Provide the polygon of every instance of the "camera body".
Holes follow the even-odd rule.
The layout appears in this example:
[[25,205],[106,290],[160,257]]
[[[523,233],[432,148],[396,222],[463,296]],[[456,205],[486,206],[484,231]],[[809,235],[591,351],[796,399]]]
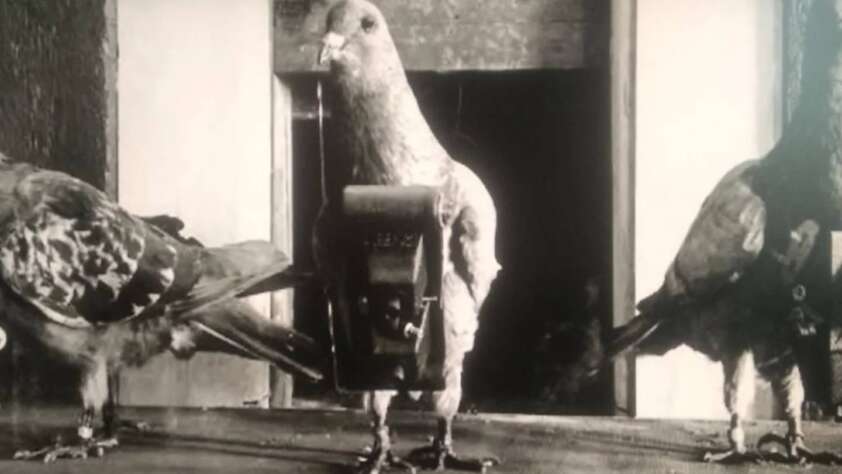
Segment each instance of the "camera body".
[[336,381],[339,389],[353,391],[385,389],[416,390],[438,390],[444,386],[441,368],[444,351],[443,315],[440,298],[442,275],[442,238],[437,216],[439,193],[436,188],[419,186],[352,185],[344,189],[341,209],[342,243],[341,281],[336,291],[336,305],[331,307],[331,333],[336,365]]

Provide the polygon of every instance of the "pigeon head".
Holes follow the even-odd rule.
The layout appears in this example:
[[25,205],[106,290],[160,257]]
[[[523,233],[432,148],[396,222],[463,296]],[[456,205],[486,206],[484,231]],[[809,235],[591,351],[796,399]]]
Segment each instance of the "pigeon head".
[[329,63],[333,72],[340,75],[349,75],[359,80],[382,78],[396,74],[402,74],[402,65],[384,17],[376,6],[365,0],[342,0],[333,6],[328,13],[326,23],[326,32],[323,37],[319,58],[320,64]]

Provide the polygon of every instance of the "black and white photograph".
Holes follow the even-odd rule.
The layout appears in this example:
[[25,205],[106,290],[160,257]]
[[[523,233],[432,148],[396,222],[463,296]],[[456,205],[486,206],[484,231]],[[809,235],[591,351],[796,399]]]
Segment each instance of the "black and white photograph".
[[25,474],[268,473],[384,474],[389,473],[832,473],[842,469],[842,0],[0,0],[0,472]]

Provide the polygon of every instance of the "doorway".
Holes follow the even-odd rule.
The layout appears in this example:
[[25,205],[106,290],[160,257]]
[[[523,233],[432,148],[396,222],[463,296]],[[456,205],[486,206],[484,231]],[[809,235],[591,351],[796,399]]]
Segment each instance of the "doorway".
[[[610,380],[563,380],[571,374],[563,369],[592,349],[595,338],[580,337],[601,324],[611,324],[611,165],[609,155],[609,109],[605,71],[598,69],[567,70],[534,70],[503,72],[412,73],[408,75],[421,107],[434,132],[452,156],[473,169],[490,190],[498,211],[497,256],[503,266],[483,310],[474,350],[466,359],[463,408],[489,411],[607,414],[610,410]],[[319,137],[316,99],[317,74],[300,74],[283,77],[293,90],[294,105],[293,140],[295,261],[307,266],[313,266],[310,236],[312,225],[321,202],[320,185]],[[319,288],[301,288],[295,293],[295,326],[329,346],[324,300]],[[342,153],[336,147],[328,108],[324,127],[326,167]],[[296,383],[296,397],[329,397],[322,389]],[[330,103],[330,90],[325,80],[326,103]],[[547,341],[550,333],[556,334],[548,348]]]

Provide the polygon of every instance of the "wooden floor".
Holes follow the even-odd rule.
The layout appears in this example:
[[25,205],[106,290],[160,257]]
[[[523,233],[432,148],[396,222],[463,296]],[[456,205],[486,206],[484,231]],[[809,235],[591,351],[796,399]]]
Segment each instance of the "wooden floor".
[[[368,421],[361,413],[352,412],[302,410],[292,411],[234,410],[122,409],[124,417],[152,422],[153,429],[148,433],[123,435],[121,446],[103,458],[84,461],[61,461],[55,465],[9,460],[16,447],[32,448],[51,440],[61,429],[70,437],[74,431],[77,410],[66,408],[3,408],[0,412],[0,472],[5,473],[199,473],[347,473],[360,448],[368,442]],[[458,420],[455,436],[460,451],[473,454],[495,454],[505,461],[495,472],[508,473],[592,473],[619,472],[641,473],[800,472],[808,468],[781,465],[713,466],[698,461],[707,449],[725,446],[724,434],[725,422],[660,422],[609,418],[511,416],[507,415],[466,415]],[[414,412],[394,413],[395,448],[399,455],[425,442],[435,423]],[[806,423],[807,442],[814,448],[842,450],[842,425]],[[769,430],[784,431],[783,423],[755,422],[747,426],[750,441]],[[808,469],[812,473],[839,472],[835,468],[816,465]]]

